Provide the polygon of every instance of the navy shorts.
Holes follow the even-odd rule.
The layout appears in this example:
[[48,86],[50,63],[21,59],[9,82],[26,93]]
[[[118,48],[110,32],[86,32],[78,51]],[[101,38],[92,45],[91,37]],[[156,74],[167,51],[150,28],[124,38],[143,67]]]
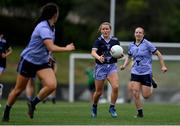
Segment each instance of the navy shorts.
[[36,74],[36,72],[42,69],[48,68],[52,68],[51,67],[49,63],[39,64],[41,65],[34,64],[22,58],[21,59],[19,63],[17,68],[17,72],[23,76],[30,78],[35,78]]
[[134,81],[139,82],[143,85],[151,87],[152,79],[152,75],[151,74],[141,75],[131,74],[131,81]]

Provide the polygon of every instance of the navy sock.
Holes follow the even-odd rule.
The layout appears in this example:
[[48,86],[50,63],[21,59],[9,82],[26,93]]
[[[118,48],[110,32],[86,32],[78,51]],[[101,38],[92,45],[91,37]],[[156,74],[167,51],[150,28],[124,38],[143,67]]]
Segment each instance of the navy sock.
[[33,97],[29,96],[27,96],[27,100],[30,101],[34,100],[33,99]]
[[111,103],[110,108],[114,108],[116,106],[112,104]]
[[11,108],[11,106],[7,105],[6,104],[5,111],[6,112],[8,112],[8,114]]
[[41,100],[36,96],[31,102],[33,106],[36,106]]
[[97,104],[93,104],[93,107],[97,108]]
[[11,109],[11,106],[7,105],[6,106],[4,112],[3,118],[9,118],[9,114]]
[[141,109],[139,109],[138,112],[139,115],[143,115],[143,110]]

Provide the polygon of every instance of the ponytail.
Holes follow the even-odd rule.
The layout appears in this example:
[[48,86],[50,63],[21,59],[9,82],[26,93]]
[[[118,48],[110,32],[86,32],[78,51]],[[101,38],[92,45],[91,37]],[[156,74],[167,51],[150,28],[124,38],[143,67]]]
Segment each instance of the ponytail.
[[54,15],[55,14],[57,14],[59,10],[58,6],[54,3],[48,3],[42,7],[40,11],[41,15],[40,16],[36,22],[36,24],[37,24],[42,21],[44,20],[48,20],[52,18]]

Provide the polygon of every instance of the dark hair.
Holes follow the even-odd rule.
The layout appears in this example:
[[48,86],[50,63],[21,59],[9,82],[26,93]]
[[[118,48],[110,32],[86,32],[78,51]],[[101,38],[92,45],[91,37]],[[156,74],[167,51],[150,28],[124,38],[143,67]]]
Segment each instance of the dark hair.
[[51,19],[54,15],[55,14],[57,14],[59,10],[58,6],[54,3],[48,3],[41,8],[41,13],[40,11],[41,14],[39,18],[36,23],[37,24],[42,21],[45,20]]

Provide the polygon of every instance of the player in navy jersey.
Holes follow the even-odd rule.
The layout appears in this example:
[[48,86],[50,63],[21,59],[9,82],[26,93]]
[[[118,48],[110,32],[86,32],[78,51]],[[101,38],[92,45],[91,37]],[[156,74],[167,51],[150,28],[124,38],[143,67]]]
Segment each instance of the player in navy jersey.
[[21,59],[18,65],[17,71],[18,73],[15,88],[10,92],[4,112],[3,116],[2,121],[9,121],[10,111],[12,106],[15,102],[17,98],[26,87],[27,83],[29,79],[34,77],[37,75],[39,79],[40,79],[43,86],[43,87],[32,101],[28,102],[28,115],[32,120],[34,113],[34,112],[36,105],[50,94],[55,90],[57,86],[57,82],[56,77],[54,72],[49,64],[49,52],[58,52],[71,51],[75,49],[73,43],[66,45],[66,47],[61,47],[54,44],[55,36],[55,24],[57,21],[59,13],[59,10],[57,5],[53,3],[49,3],[42,7],[41,15],[33,32],[29,43],[26,48],[25,48],[21,54]]
[[161,70],[163,73],[167,71],[167,68],[164,62],[162,54],[157,49],[151,42],[144,38],[144,29],[141,27],[137,27],[135,30],[134,34],[135,38],[135,41],[129,44],[128,51],[128,56],[125,60],[124,64],[121,66],[120,67],[122,70],[126,68],[126,67],[133,58],[133,64],[131,68],[131,80],[130,84],[132,93],[136,107],[137,111],[137,115],[134,117],[143,117],[143,107],[141,99],[141,94],[146,99],[147,99],[152,95],[152,91],[151,87],[152,83],[152,55],[157,55],[158,58],[160,62],[161,68]]
[[97,106],[99,99],[103,92],[104,87],[104,83],[106,79],[110,82],[112,89],[111,97],[111,101],[109,109],[109,111],[112,117],[117,117],[116,108],[115,110],[115,105],[118,95],[119,86],[118,71],[117,62],[117,58],[113,58],[110,53],[110,50],[112,46],[116,45],[120,45],[120,44],[117,38],[110,35],[111,31],[111,27],[110,23],[106,22],[104,22],[100,25],[99,30],[101,33],[101,37],[100,35],[94,43],[94,44],[92,48],[91,54],[95,59],[96,64],[95,67],[95,92],[93,98],[93,103],[91,113],[92,118],[97,116]]
[[10,45],[6,40],[4,37],[4,35],[1,31],[0,34],[0,77],[2,75],[6,68],[6,57],[8,56],[12,53],[12,49]]

